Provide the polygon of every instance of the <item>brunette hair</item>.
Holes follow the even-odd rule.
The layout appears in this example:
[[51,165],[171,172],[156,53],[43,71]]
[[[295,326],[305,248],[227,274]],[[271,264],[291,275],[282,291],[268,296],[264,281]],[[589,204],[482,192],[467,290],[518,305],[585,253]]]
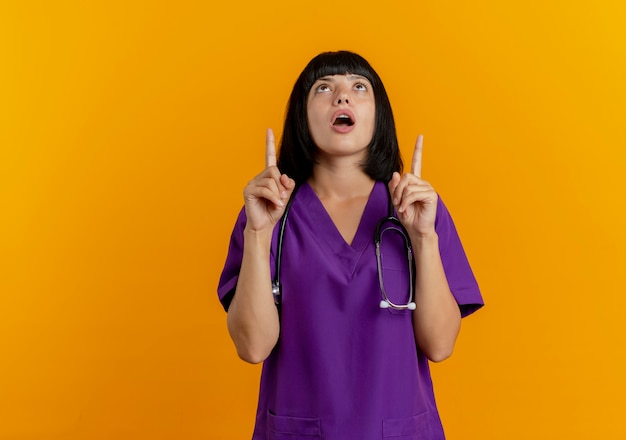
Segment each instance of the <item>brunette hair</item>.
[[371,83],[375,100],[375,124],[373,137],[368,147],[368,156],[363,166],[364,170],[372,179],[387,182],[395,171],[401,172],[403,167],[398,144],[392,109],[384,86],[379,76],[366,60],[358,54],[346,51],[321,53],[311,60],[297,79],[289,98],[277,165],[281,172],[294,179],[298,186],[311,176],[315,159],[316,147],[309,131],[307,112],[307,98],[314,81],[324,76],[340,74],[355,74],[367,78]]

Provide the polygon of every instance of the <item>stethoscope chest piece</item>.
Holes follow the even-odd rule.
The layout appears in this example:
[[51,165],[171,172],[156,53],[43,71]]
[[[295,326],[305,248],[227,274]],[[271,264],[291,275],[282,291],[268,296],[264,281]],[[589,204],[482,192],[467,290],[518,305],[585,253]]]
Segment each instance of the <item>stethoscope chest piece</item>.
[[281,300],[281,288],[279,284],[275,281],[272,284],[272,292],[274,299],[275,304],[280,304]]

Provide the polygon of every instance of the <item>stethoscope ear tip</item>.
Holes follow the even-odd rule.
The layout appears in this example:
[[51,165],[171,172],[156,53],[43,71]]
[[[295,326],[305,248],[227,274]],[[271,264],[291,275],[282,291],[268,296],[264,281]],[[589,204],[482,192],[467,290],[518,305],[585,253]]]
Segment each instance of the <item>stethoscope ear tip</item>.
[[382,309],[385,309],[390,307],[390,303],[384,300],[383,300],[379,303],[379,307]]
[[411,302],[407,305],[409,310],[415,310],[416,308],[416,304],[413,302]]

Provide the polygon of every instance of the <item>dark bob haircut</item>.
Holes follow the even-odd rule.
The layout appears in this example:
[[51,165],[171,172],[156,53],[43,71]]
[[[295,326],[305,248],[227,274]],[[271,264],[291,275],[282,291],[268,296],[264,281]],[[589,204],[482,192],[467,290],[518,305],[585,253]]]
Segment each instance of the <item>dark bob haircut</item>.
[[379,76],[366,60],[358,54],[346,51],[321,53],[311,60],[297,79],[289,99],[279,151],[278,166],[281,172],[294,179],[298,186],[311,176],[315,159],[316,147],[309,131],[307,112],[307,101],[310,90],[316,80],[327,75],[346,74],[360,75],[368,79],[372,85],[375,101],[375,124],[373,137],[368,147],[368,156],[363,166],[364,171],[374,180],[388,182],[395,171],[401,172],[403,167],[400,155],[392,109],[384,86]]

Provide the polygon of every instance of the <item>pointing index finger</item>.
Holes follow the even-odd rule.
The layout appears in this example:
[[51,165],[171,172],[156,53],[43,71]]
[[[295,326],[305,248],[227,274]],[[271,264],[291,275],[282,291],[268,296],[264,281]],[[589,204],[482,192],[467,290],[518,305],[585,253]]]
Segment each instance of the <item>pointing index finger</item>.
[[412,174],[416,175],[417,177],[421,179],[422,157],[423,134],[419,134],[417,138],[415,148],[413,155],[412,164]]
[[272,128],[268,128],[266,134],[266,169],[272,166],[276,166],[276,153],[274,135]]

